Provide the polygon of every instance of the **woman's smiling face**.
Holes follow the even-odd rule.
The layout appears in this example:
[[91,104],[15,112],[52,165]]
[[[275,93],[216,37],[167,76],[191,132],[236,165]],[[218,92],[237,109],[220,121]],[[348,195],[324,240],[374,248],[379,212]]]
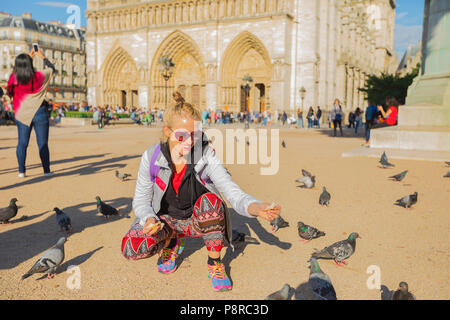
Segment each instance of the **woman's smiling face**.
[[186,156],[190,151],[193,146],[196,139],[201,138],[200,126],[201,122],[197,121],[187,115],[186,117],[181,117],[173,120],[170,127],[164,125],[164,133],[168,138],[170,150],[172,155],[182,156]]

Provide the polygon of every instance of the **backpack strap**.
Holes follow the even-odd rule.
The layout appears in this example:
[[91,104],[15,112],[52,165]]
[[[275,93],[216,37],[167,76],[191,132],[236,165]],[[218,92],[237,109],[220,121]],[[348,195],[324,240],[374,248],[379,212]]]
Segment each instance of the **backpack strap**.
[[155,165],[155,163],[160,152],[160,143],[158,143],[158,144],[153,152],[150,162],[150,177],[152,182],[156,182],[155,181],[160,169],[160,166]]

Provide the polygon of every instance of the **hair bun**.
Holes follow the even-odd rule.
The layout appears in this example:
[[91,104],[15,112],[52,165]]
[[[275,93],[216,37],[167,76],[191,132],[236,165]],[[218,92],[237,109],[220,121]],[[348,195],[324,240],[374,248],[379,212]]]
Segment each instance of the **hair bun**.
[[174,99],[177,103],[181,103],[185,102],[185,100],[181,94],[180,92],[176,91],[172,94]]

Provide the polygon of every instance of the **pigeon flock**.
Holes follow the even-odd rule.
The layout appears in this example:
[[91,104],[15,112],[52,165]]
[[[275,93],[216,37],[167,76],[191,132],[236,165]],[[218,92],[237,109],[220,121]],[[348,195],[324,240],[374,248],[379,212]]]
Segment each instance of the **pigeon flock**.
[[[356,247],[356,239],[362,237],[356,232],[352,232],[348,238],[334,243],[320,250],[316,250],[311,254],[310,263],[310,275],[308,283],[310,288],[318,300],[337,300],[336,293],[328,275],[323,272],[318,263],[317,259],[333,259],[337,266],[344,266],[348,264],[347,260],[355,253]],[[298,234],[302,242],[307,243],[314,239],[325,236],[325,232],[319,230],[315,227],[308,225],[301,221],[297,223]],[[392,296],[392,300],[416,300],[415,296],[408,290],[408,284],[405,282],[400,282],[399,287]],[[316,181],[315,176],[306,170],[302,168],[302,177],[295,180],[295,182],[303,183],[302,188],[313,189]],[[418,192],[414,192],[413,194],[407,195],[397,200],[394,204],[409,209],[418,202]],[[290,299],[289,292],[291,288],[289,284],[285,284],[280,290],[271,294],[264,299],[269,300],[285,300]],[[319,204],[322,206],[328,206],[331,199],[331,195],[324,185],[319,198]],[[290,225],[280,217],[270,222],[273,232],[283,227],[287,227]],[[389,162],[386,152],[383,152],[379,161],[381,168],[385,169],[391,167],[395,167],[395,165]],[[401,182],[406,176],[409,170],[404,170],[398,174],[388,177],[394,181]],[[450,177],[450,171],[444,176],[445,177]],[[450,162],[446,162],[447,166],[450,166]]]

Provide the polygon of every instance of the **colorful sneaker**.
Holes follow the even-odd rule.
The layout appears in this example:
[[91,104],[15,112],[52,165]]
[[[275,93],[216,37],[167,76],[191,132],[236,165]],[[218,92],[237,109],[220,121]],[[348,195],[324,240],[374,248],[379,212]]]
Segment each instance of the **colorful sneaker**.
[[182,239],[177,239],[177,243],[176,244],[172,249],[170,248],[165,248],[162,250],[160,258],[158,260],[158,271],[162,273],[169,274],[175,272],[177,268],[176,260],[179,255],[181,254],[184,249],[184,240]]
[[223,263],[214,262],[214,265],[209,265],[208,263],[208,269],[209,273],[208,278],[212,280],[212,286],[214,291],[228,291],[232,288],[230,280],[227,275],[225,271],[225,268]]

